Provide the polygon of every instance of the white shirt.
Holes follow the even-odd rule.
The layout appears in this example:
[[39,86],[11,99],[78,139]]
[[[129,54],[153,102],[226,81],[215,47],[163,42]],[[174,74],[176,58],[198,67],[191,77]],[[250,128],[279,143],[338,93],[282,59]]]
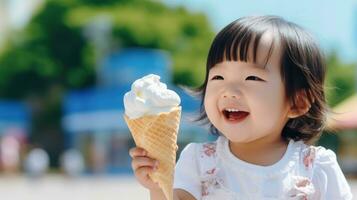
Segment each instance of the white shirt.
[[352,199],[351,190],[337,162],[335,153],[322,147],[309,146],[300,141],[298,142],[290,141],[286,151],[282,158],[275,164],[268,166],[261,166],[252,164],[239,159],[232,154],[229,149],[228,141],[225,137],[221,136],[215,142],[207,143],[192,143],[186,146],[181,154],[175,169],[174,188],[180,188],[190,193],[197,199],[207,200],[211,199],[222,200],[220,199],[231,200],[235,199],[254,200],[276,200],[280,199],[289,200],[296,199],[313,200],[318,199],[329,200]]

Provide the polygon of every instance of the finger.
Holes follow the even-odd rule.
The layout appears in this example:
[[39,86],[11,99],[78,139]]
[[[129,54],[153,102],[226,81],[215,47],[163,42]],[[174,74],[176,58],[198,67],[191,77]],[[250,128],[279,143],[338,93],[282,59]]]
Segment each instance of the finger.
[[133,149],[132,147],[129,151],[129,155],[133,158],[139,156],[146,156],[147,154],[147,153],[143,148],[135,147]]
[[154,159],[147,157],[134,157],[136,158],[132,160],[132,167],[134,170],[134,171],[141,167],[156,167],[157,169],[158,163],[159,162]]
[[149,180],[149,176],[148,175],[156,170],[155,169],[155,168],[148,166],[142,166],[144,167],[140,167],[134,172],[136,176],[147,181]]
[[[143,181],[148,184],[152,184],[154,183],[155,184],[151,178],[150,179],[149,174],[154,172],[155,170],[154,168],[150,167],[142,167],[138,168],[135,172],[135,177],[142,181]],[[150,183],[151,181],[152,183]]]

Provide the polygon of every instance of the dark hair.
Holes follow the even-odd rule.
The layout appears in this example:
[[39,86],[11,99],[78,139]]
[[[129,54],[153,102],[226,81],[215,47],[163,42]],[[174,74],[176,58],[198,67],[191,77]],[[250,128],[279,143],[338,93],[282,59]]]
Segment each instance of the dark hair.
[[[277,16],[255,16],[253,17],[243,17],[231,23],[218,33],[213,42],[209,51],[207,60],[205,80],[203,84],[195,90],[201,97],[200,117],[196,121],[202,121],[209,124],[213,134],[219,134],[218,130],[209,122],[204,107],[204,100],[209,70],[218,63],[225,61],[251,61],[256,62],[257,51],[261,37],[265,32],[270,31],[274,32],[277,37],[272,40],[278,39],[281,52],[281,76],[284,83],[286,96],[293,106],[297,107],[301,99],[297,93],[303,92],[311,106],[308,112],[301,116],[289,120],[286,124],[283,130],[282,137],[286,139],[301,140],[305,142],[311,142],[318,138],[324,128],[328,109],[325,98],[324,89],[324,83],[326,67],[322,53],[317,45],[311,35],[298,25],[287,21]],[[273,40],[265,63],[267,63],[274,48],[274,42]],[[249,48],[252,48],[253,58],[248,57]]]

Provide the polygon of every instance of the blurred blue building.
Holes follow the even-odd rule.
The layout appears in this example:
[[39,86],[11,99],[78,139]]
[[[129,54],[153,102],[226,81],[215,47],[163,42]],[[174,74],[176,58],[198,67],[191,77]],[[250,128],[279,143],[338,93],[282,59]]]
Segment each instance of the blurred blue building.
[[16,172],[20,169],[21,159],[21,153],[25,146],[27,141],[28,135],[30,131],[30,112],[27,106],[23,103],[15,101],[8,101],[0,100],[0,168],[1,172]]
[[15,134],[14,131],[16,129],[17,134],[27,135],[29,133],[30,127],[30,112],[27,106],[23,103],[15,101],[8,101],[0,100],[0,136],[3,136],[7,134]]
[[106,57],[103,61],[98,75],[99,82],[97,87],[79,91],[70,91],[65,97],[63,106],[64,116],[62,121],[64,129],[66,132],[66,143],[68,148],[75,148],[80,150],[84,156],[88,172],[107,172],[111,173],[124,172],[130,172],[130,158],[128,154],[128,150],[135,145],[123,118],[124,111],[123,102],[123,97],[126,92],[130,90],[131,84],[134,80],[151,73],[159,75],[162,81],[166,83],[169,89],[176,91],[181,96],[182,116],[182,121],[180,128],[178,140],[179,152],[186,143],[194,141],[202,141],[210,138],[205,129],[192,123],[190,119],[197,116],[200,102],[187,94],[182,89],[172,85],[171,61],[169,56],[165,51],[150,49],[126,49],[112,54]]

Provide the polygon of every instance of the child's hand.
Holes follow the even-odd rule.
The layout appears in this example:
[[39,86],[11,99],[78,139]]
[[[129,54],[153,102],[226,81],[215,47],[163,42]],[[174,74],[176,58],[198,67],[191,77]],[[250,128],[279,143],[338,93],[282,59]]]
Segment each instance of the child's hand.
[[158,165],[157,161],[147,156],[147,152],[143,149],[138,147],[133,147],[135,148],[130,149],[129,153],[132,158],[132,168],[134,172],[136,179],[145,187],[150,190],[158,190],[160,189],[157,183],[154,183],[150,177],[149,178],[149,173],[151,173],[157,170]]

